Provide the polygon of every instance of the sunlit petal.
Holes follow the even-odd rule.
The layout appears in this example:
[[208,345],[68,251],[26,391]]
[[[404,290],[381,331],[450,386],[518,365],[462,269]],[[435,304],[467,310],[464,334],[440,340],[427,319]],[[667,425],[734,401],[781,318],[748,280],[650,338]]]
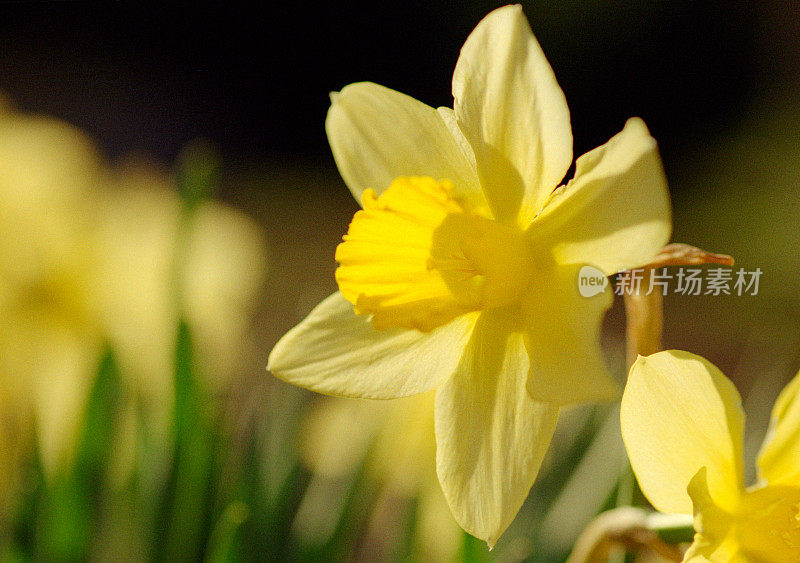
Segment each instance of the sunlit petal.
[[413,98],[377,84],[363,82],[346,86],[341,92],[332,94],[332,103],[326,119],[326,131],[338,169],[357,201],[361,202],[361,193],[370,188],[380,194],[398,176],[428,176],[437,180],[448,179],[454,183],[457,189],[466,193],[480,194],[474,169],[465,153],[463,139],[456,139],[439,111]]
[[439,107],[437,109],[456,142],[461,149],[471,168],[477,177],[477,166],[474,152],[468,141],[459,127],[457,118],[453,109],[448,107]]
[[529,233],[533,240],[552,247],[556,261],[563,264],[589,264],[600,269],[608,275],[643,265],[654,257],[668,241],[671,233],[671,213],[667,183],[655,143],[641,119],[629,119],[623,130],[604,145],[589,152],[577,160],[575,177],[564,187],[558,190],[547,203],[542,213],[532,224]]
[[616,399],[620,388],[607,371],[602,355],[599,341],[601,324],[606,310],[611,305],[612,295],[608,288],[596,295],[589,297],[580,296],[578,289],[578,267],[569,267],[537,272],[524,305],[526,317],[526,345],[530,359],[530,372],[527,383],[530,394],[536,400],[564,404],[591,401],[606,401]]
[[445,495],[456,519],[464,529],[492,546],[511,522],[525,499],[533,483],[555,427],[558,409],[551,405],[534,401],[529,396],[525,384],[529,367],[522,334],[514,331],[507,311],[496,310],[483,313],[476,326],[464,357],[454,376],[446,381],[437,391],[435,418],[437,449],[437,470]]
[[569,113],[565,98],[520,6],[506,6],[492,12],[481,21],[464,44],[453,75],[454,110],[459,123],[475,152],[478,174],[495,216],[500,220],[520,220],[524,225],[539,211],[550,193],[563,178],[572,160],[572,138]]
[[356,315],[351,304],[340,293],[336,293],[317,306],[307,318],[283,337],[270,354],[268,369],[281,379],[317,392],[334,395],[383,399],[414,395],[436,388],[444,378],[453,373],[460,360],[475,321],[475,315],[466,315],[429,333],[398,329],[376,330],[368,317]]
[[692,503],[686,491],[687,485],[701,467],[706,467],[710,493],[717,505],[730,510],[737,504],[743,480],[742,457],[743,416],[739,394],[731,382],[713,365],[701,357],[683,351],[665,351],[646,357],[640,357],[631,369],[621,406],[621,428],[633,469],[646,496],[659,511],[671,513],[692,513]]

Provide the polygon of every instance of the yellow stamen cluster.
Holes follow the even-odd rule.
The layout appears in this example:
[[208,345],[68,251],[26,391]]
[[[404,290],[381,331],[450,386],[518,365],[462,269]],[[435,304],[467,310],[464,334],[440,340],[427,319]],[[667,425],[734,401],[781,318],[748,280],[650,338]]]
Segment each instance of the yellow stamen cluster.
[[451,182],[424,177],[399,177],[379,196],[372,190],[365,191],[362,197],[363,210],[356,213],[348,231],[335,253],[339,265],[335,278],[343,295],[354,304],[357,314],[370,314],[375,328],[401,327],[430,331],[468,312],[507,305],[517,300],[528,286],[533,272],[533,260],[524,234],[518,227],[496,222],[458,196]]

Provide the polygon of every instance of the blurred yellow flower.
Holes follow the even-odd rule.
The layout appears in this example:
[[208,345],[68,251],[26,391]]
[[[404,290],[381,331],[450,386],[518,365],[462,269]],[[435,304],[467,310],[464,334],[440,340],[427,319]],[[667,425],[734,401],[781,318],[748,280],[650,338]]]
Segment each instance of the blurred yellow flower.
[[[445,561],[455,559],[461,544],[461,531],[453,519],[438,483],[436,474],[433,405],[436,394],[430,392],[391,401],[365,401],[344,398],[324,399],[317,403],[306,418],[301,443],[301,452],[304,462],[315,473],[315,478],[334,482],[353,477],[361,463],[366,463],[367,476],[381,484],[381,498],[387,499],[395,512],[397,505],[394,499],[417,500],[417,512],[414,522],[414,549],[417,557],[427,560]],[[324,527],[311,521],[325,516],[322,507],[309,508],[302,506],[295,527],[307,535],[324,531],[332,532],[334,521]],[[379,524],[381,506],[379,502],[373,514],[373,528],[376,534],[388,535],[393,531]],[[322,503],[331,504],[329,495],[322,495]],[[315,501],[309,494],[303,503]]]
[[621,405],[621,427],[631,463],[644,493],[656,509],[668,513],[694,514],[696,535],[693,544],[685,556],[686,561],[736,562],[759,561],[800,561],[800,386],[800,374],[784,389],[773,408],[771,428],[758,455],[759,482],[750,488],[744,487],[742,454],[744,417],[738,392],[730,381],[713,365],[703,358],[686,352],[667,351],[640,358],[632,367]]
[[158,426],[166,431],[172,402],[173,365],[177,321],[181,314],[191,326],[201,374],[211,378],[207,382],[210,389],[218,389],[237,366],[252,315],[266,276],[266,245],[261,229],[243,214],[213,201],[205,202],[195,211],[189,230],[180,291],[183,310],[177,310],[175,278],[181,211],[181,202],[169,176],[150,166],[130,164],[115,170],[104,197],[98,201],[101,218],[97,223],[95,244],[96,256],[93,297],[104,332],[109,337],[132,395],[139,397],[148,416],[161,421]]
[[588,299],[578,293],[577,275],[581,265],[592,264],[608,275],[647,262],[667,243],[671,228],[668,192],[656,145],[642,121],[632,118],[610,142],[577,159],[575,177],[557,191],[572,161],[572,137],[567,103],[519,5],[494,10],[477,26],[464,45],[453,76],[454,109],[429,107],[410,97],[372,83],[351,84],[333,96],[325,127],[337,165],[352,194],[363,203],[337,251],[339,292],[326,300],[277,344],[270,357],[269,369],[282,379],[322,393],[369,398],[394,398],[436,390],[435,408],[438,476],[455,518],[465,530],[493,545],[510,523],[528,494],[552,435],[560,404],[615,398],[618,388],[605,369],[598,342],[601,320],[612,299],[608,290]]
[[110,168],[84,133],[56,119],[25,114],[0,105],[0,349],[0,451],[9,453],[0,473],[0,486],[13,484],[16,465],[10,461],[25,454],[35,440],[47,478],[70,465],[85,405],[104,348],[110,340],[119,361],[128,398],[135,398],[161,436],[168,436],[168,415],[172,398],[173,356],[178,314],[182,314],[191,325],[203,371],[223,380],[234,370],[251,312],[265,277],[265,241],[259,228],[245,216],[212,201],[202,205],[194,216],[187,242],[182,291],[184,311],[176,311],[174,280],[180,201],[167,176],[145,167]]
[[[102,337],[89,299],[92,256],[90,243],[95,216],[92,204],[105,177],[102,161],[88,138],[79,130],[55,119],[27,115],[5,109],[0,111],[0,349],[0,390],[4,424],[15,420],[14,440],[19,442],[14,448],[25,448],[25,441],[31,438],[29,429],[34,428],[42,464],[50,475],[61,464],[68,463],[86,397],[102,350]],[[14,472],[16,465],[3,463],[3,471]]]

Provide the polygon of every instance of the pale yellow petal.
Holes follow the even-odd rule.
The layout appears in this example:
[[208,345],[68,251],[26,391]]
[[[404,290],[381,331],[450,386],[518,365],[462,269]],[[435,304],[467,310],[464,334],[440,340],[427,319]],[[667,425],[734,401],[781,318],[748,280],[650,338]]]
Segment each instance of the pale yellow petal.
[[38,344],[40,353],[31,374],[36,378],[33,400],[36,417],[37,438],[40,458],[47,477],[52,478],[69,466],[74,457],[86,406],[102,349],[101,338],[84,327],[49,325],[57,319],[42,319],[41,326],[37,327],[41,335],[48,338]]
[[780,482],[784,483],[791,482],[800,488],[800,373],[782,391],[773,407],[770,428],[758,457],[758,465],[761,477],[771,483]]
[[448,107],[439,107],[437,110],[448,128],[457,144],[467,160],[473,172],[477,178],[477,165],[475,159],[475,155],[473,150],[460,128],[454,110]]
[[522,334],[513,331],[508,313],[502,310],[491,310],[482,314],[476,326],[464,357],[455,374],[437,390],[435,413],[437,472],[446,498],[457,521],[466,531],[493,546],[514,518],[532,486],[554,430],[558,407],[532,400],[525,387],[529,365]]
[[645,495],[658,510],[669,513],[692,513],[692,503],[686,491],[689,482],[701,467],[706,466],[710,493],[717,505],[729,510],[736,505],[743,486],[742,453],[743,414],[739,395],[735,387],[716,367],[701,357],[682,351],[665,351],[646,357],[640,357],[631,369],[621,406],[621,428],[632,466]]
[[456,139],[440,113],[435,109],[404,94],[373,83],[364,82],[349,85],[331,96],[332,100],[325,126],[335,161],[341,174],[357,201],[361,202],[361,193],[370,188],[380,194],[398,176],[428,176],[437,180],[448,179],[454,183],[457,189],[466,193],[479,194],[480,190],[474,170],[464,152],[463,141]]
[[608,275],[644,265],[668,242],[672,228],[670,203],[666,179],[655,142],[641,119],[629,119],[622,131],[605,144],[577,159],[575,177],[564,187],[556,192],[530,227],[529,233],[533,240],[552,248],[556,261],[563,264],[587,264],[597,267]]
[[572,138],[569,113],[565,98],[520,6],[504,6],[492,12],[481,21],[465,42],[454,72],[453,81],[454,110],[461,128],[474,150],[479,178],[496,218],[503,220],[519,220],[526,225],[540,209],[550,193],[563,178],[572,160]]
[[483,190],[479,186],[477,171],[477,167],[474,150],[464,135],[459,125],[453,109],[446,107],[439,107],[437,110],[448,128],[467,161],[475,181],[476,191],[465,191],[459,195],[466,200],[469,207],[477,213],[487,216],[493,216],[490,209]]
[[543,271],[537,271],[524,302],[526,317],[526,345],[530,359],[530,370],[527,385],[533,399],[561,405],[589,401],[607,401],[617,399],[620,390],[618,385],[608,372],[600,347],[600,330],[605,312],[611,304],[612,296],[608,287],[596,295],[585,297],[578,292],[578,267],[556,267]]
[[337,292],[317,306],[306,319],[284,336],[276,345],[269,357],[268,368],[274,375],[288,382],[318,392],[332,395],[381,399],[394,398],[422,393],[436,388],[444,378],[453,373],[461,358],[475,321],[475,315],[465,315],[427,334],[414,330],[397,329],[375,330],[369,316],[355,315],[352,304]]

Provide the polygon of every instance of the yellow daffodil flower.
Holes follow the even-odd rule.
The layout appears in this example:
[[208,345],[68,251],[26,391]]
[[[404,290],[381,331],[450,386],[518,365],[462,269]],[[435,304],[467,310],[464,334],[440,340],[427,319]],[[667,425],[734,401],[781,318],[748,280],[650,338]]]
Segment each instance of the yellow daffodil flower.
[[744,417],[739,395],[733,384],[713,365],[703,358],[686,352],[666,351],[638,359],[631,370],[621,407],[621,427],[633,469],[645,494],[656,509],[668,513],[695,514],[695,540],[683,560],[697,562],[779,562],[800,561],[800,396],[800,374],[784,389],[773,408],[772,423],[758,458],[759,482],[750,488],[744,487],[742,458]]
[[575,177],[556,191],[572,162],[572,137],[567,103],[519,5],[494,10],[477,27],[464,44],[453,77],[454,108],[433,108],[403,94],[372,83],[353,83],[334,95],[325,125],[335,160],[346,184],[362,205],[336,253],[338,292],[324,301],[278,343],[270,356],[269,369],[283,380],[323,393],[383,400],[436,390],[435,421],[437,472],[446,497],[456,519],[465,530],[493,545],[514,517],[532,485],[554,429],[560,404],[615,398],[617,390],[604,365],[598,344],[601,319],[611,300],[608,289],[588,299],[578,293],[577,274],[588,263],[609,274],[648,262],[668,240],[671,226],[668,193],[656,145],[642,121],[634,118],[610,142],[577,159]]

